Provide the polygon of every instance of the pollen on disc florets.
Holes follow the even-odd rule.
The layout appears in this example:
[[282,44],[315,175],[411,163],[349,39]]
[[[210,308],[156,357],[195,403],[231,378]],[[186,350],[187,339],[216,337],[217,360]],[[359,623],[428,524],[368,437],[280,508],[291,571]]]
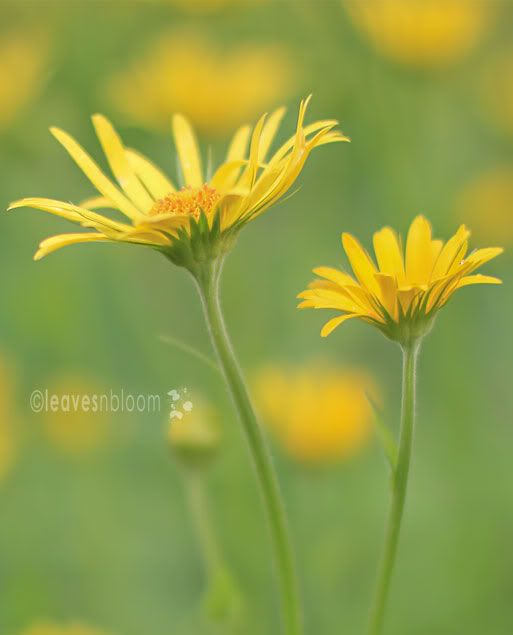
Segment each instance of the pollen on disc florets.
[[151,216],[168,214],[177,215],[189,215],[197,220],[203,210],[204,214],[209,214],[214,208],[220,198],[220,193],[214,188],[205,183],[202,187],[196,188],[186,186],[178,191],[169,194],[155,202],[150,212]]

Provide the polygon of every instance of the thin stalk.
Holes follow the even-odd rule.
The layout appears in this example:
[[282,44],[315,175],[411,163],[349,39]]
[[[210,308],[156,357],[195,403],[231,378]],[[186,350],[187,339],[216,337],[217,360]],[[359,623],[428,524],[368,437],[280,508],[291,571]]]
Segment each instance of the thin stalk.
[[271,457],[262,431],[254,411],[245,382],[233,349],[225,324],[220,304],[219,291],[219,281],[222,264],[222,259],[204,264],[195,274],[212,342],[222,368],[226,383],[233,400],[247,440],[269,525],[273,550],[279,581],[281,594],[284,626],[286,635],[299,635],[303,632],[302,615],[292,550],[283,502]]
[[211,525],[201,474],[187,470],[185,474],[185,482],[187,490],[189,505],[194,526],[202,553],[208,577],[211,581],[218,570],[222,568],[223,564],[216,538],[213,529]]
[[402,412],[399,448],[397,464],[393,476],[391,503],[385,539],[384,551],[378,578],[376,593],[370,620],[369,635],[378,635],[382,633],[386,608],[396,557],[406,495],[414,429],[416,388],[416,366],[420,342],[416,341],[403,348]]

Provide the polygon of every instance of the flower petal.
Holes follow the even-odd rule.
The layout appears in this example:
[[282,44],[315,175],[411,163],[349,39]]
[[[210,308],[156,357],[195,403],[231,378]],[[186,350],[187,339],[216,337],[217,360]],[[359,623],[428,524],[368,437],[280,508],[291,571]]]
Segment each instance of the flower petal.
[[258,159],[260,163],[264,162],[280,124],[285,114],[286,110],[284,107],[280,107],[273,112],[268,118],[262,131],[259,149],[259,157]]
[[313,269],[313,273],[318,276],[324,278],[333,282],[341,286],[344,286],[348,284],[352,285],[356,284],[354,280],[349,274],[331,267],[321,266]]
[[55,137],[64,147],[73,159],[88,178],[101,194],[113,202],[119,210],[132,220],[138,220],[144,216],[140,211],[103,173],[94,161],[72,137],[60,129],[54,127],[50,129]]
[[175,114],[172,121],[172,125],[175,142],[178,155],[185,184],[194,187],[201,187],[204,181],[203,176],[202,164],[197,141],[195,134],[188,120],[182,114]]
[[374,234],[373,239],[374,249],[380,271],[385,274],[395,277],[400,285],[405,282],[405,272],[402,252],[397,234],[391,227],[385,227]]
[[471,285],[478,284],[502,284],[502,280],[496,277],[479,274],[474,275],[466,276],[461,279],[456,286],[460,288]]
[[69,233],[52,236],[46,239],[41,242],[38,250],[34,256],[34,260],[39,260],[51,253],[63,247],[79,243],[92,242],[109,242],[112,240],[106,236],[99,233]]
[[465,225],[461,225],[458,229],[456,233],[442,248],[439,255],[434,264],[433,270],[431,274],[431,279],[434,280],[444,277],[449,271],[453,265],[458,260],[459,254],[463,252],[465,246],[470,234]]
[[142,154],[132,149],[124,149],[127,157],[131,164],[134,171],[152,196],[157,200],[164,197],[172,192],[176,191],[176,187],[163,172],[146,157]]
[[427,219],[421,215],[415,218],[410,227],[408,234],[406,246],[406,277],[409,284],[413,285],[426,284],[429,280],[433,267],[431,239],[432,230],[431,225]]
[[227,163],[233,161],[241,160],[245,158],[249,140],[251,133],[251,127],[248,125],[244,125],[239,128],[234,135],[231,142],[227,153],[226,160]]
[[127,156],[121,139],[109,120],[101,114],[95,114],[92,118],[93,124],[111,169],[119,184],[125,193],[141,212],[146,213],[150,210],[153,205],[154,201],[150,196],[137,177]]
[[354,273],[358,280],[363,285],[373,293],[378,296],[380,289],[375,277],[378,272],[368,253],[364,249],[356,238],[347,233],[342,233],[342,243]]
[[326,337],[336,328],[341,324],[346,321],[353,318],[360,317],[358,314],[345,314],[331,319],[325,324],[321,330],[321,336]]

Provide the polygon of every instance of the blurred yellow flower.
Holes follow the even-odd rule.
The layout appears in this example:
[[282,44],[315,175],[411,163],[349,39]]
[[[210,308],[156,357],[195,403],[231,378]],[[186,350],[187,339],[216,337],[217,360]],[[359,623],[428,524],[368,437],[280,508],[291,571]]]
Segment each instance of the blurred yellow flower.
[[[43,428],[46,437],[52,446],[59,452],[73,458],[78,458],[93,452],[106,443],[108,434],[109,415],[99,397],[106,392],[97,386],[93,381],[77,375],[73,376],[68,375],[52,379],[48,385],[45,407],[42,411]],[[56,405],[52,407],[52,398]]]
[[471,50],[486,30],[494,13],[493,3],[481,0],[343,0],[349,15],[355,27],[369,39],[381,54],[397,62],[416,67],[433,68],[444,66],[460,59]]
[[367,396],[377,399],[377,389],[375,383],[367,374],[357,370],[339,369],[321,364],[310,364],[302,367],[288,367],[270,366],[262,369],[255,375],[254,386],[257,405],[262,413],[264,423],[268,425],[286,451],[299,461],[313,464],[343,460],[360,450],[371,437],[373,414]]
[[221,49],[205,38],[196,33],[181,33],[174,35],[166,35],[157,40],[142,58],[110,81],[107,87],[107,96],[118,110],[134,121],[153,127],[167,129],[171,112],[178,111],[187,116],[202,133],[210,135],[223,135],[241,122],[252,120],[258,113],[271,107],[288,97],[294,90],[295,66],[292,61],[292,56],[284,46],[267,44],[247,44],[225,49]]
[[433,240],[431,224],[422,216],[417,216],[411,224],[408,234],[404,257],[402,249],[402,240],[392,228],[386,227],[375,233],[373,240],[378,267],[356,238],[347,233],[342,233],[342,243],[355,277],[333,267],[317,267],[313,272],[321,278],[311,283],[308,289],[297,296],[302,299],[299,308],[322,308],[340,311],[340,315],[329,320],[322,329],[321,335],[326,336],[348,319],[357,318],[375,326],[388,337],[404,345],[416,340],[428,332],[438,311],[459,288],[476,284],[497,284],[501,282],[498,278],[472,273],[484,264],[502,253],[503,248],[487,248],[475,250],[467,255],[469,230],[462,224],[455,235],[444,244],[441,240]]
[[485,172],[470,182],[457,197],[456,206],[457,212],[460,218],[468,218],[472,224],[478,237],[484,241],[498,241],[509,245],[513,243],[513,166],[502,166]]
[[[325,120],[303,125],[310,97],[300,103],[295,134],[270,155],[271,147],[285,113],[285,108],[276,109],[269,117],[264,113],[253,129],[246,125],[240,127],[233,137],[224,160],[210,176],[206,174],[194,130],[184,115],[176,114],[173,118],[173,130],[179,163],[179,175],[186,184],[180,189],[151,162],[138,152],[126,147],[110,122],[102,115],[93,115],[93,123],[111,169],[119,185],[115,185],[72,137],[60,129],[53,128],[52,132],[96,188],[99,194],[78,205],[46,198],[27,198],[12,203],[9,208],[32,207],[61,217],[95,231],[61,234],[44,240],[35,256],[36,260],[65,246],[85,242],[120,242],[149,246],[161,252],[174,263],[194,271],[202,262],[214,260],[228,251],[242,227],[259,216],[282,198],[296,182],[312,150],[326,144],[348,140],[336,128],[338,121]],[[96,213],[94,209],[109,209],[123,214],[129,223]]]
[[15,384],[14,375],[11,368],[4,360],[0,360],[0,483],[9,472],[16,458],[17,452],[17,437],[16,433],[17,415],[15,405]]
[[26,105],[37,96],[44,78],[44,73],[48,59],[48,45],[46,39],[40,34],[27,31],[19,31],[0,36],[0,130],[9,128]]
[[59,625],[47,622],[40,622],[29,627],[22,631],[20,635],[107,635],[106,631],[101,631],[97,629],[77,623],[70,623],[66,625]]

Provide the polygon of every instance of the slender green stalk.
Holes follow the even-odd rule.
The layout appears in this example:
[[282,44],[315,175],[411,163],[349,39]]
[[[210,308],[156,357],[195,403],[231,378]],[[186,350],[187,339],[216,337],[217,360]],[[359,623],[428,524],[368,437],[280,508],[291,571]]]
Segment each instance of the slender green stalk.
[[217,571],[224,566],[223,564],[215,535],[211,524],[204,492],[202,478],[202,474],[188,470],[185,474],[185,481],[191,514],[208,576],[211,580]]
[[397,464],[393,476],[393,488],[383,555],[374,603],[370,619],[369,635],[380,635],[382,632],[386,607],[397,551],[406,494],[412,447],[415,411],[416,375],[416,365],[420,342],[417,340],[403,348],[403,372],[401,429]]
[[232,347],[224,321],[219,298],[219,281],[222,263],[220,259],[205,263],[195,274],[203,304],[206,321],[208,325],[213,345],[218,357],[229,390],[234,402],[248,443],[269,524],[273,549],[278,573],[281,593],[285,631],[286,635],[301,635],[303,629],[301,608],[296,578],[294,562],[283,502],[269,451],[262,431],[253,409],[245,382]]

